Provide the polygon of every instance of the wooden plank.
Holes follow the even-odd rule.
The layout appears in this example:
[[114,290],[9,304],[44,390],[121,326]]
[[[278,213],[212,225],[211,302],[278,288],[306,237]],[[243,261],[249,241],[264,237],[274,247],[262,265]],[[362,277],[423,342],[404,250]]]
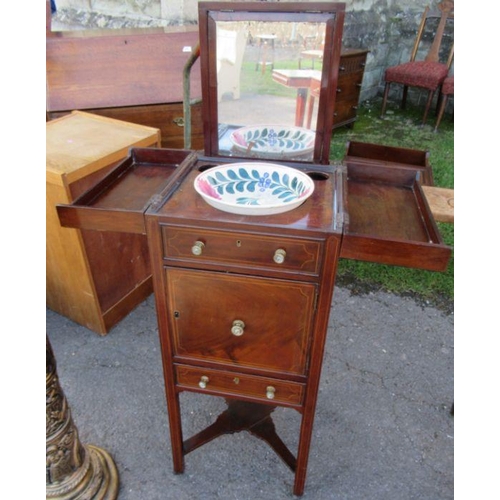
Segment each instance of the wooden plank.
[[[99,33],[63,32],[46,37],[47,108],[49,112],[67,110],[146,105],[183,101],[183,69],[190,55],[186,47],[195,48],[198,42],[198,30],[190,26],[182,31],[152,30],[130,30],[125,32],[118,30],[103,30]],[[198,61],[191,71],[191,98],[201,97],[201,77]]]
[[158,129],[129,123],[87,113],[76,111],[70,114],[47,123],[46,130],[46,169],[47,181],[55,184],[68,185],[73,182],[101,169],[105,166],[122,159],[126,156],[130,147],[143,147],[147,145],[160,145],[160,133]]
[[450,189],[431,186],[422,186],[423,190],[432,213],[436,221],[441,222],[454,223],[454,190]]

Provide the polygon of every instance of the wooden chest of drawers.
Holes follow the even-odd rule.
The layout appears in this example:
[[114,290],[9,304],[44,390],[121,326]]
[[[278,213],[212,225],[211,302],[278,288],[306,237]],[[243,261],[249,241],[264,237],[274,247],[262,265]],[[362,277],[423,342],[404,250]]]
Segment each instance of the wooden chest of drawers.
[[335,111],[334,116],[333,129],[352,124],[357,118],[357,112],[366,62],[367,55],[369,51],[361,49],[344,49],[341,54],[338,78],[337,93],[335,104]]
[[103,233],[61,227],[56,211],[57,203],[70,203],[106,175],[126,156],[131,146],[160,146],[160,134],[158,129],[127,123],[82,112],[73,113],[47,123],[46,172],[46,300],[49,308],[98,333],[104,334],[153,291],[146,235],[135,235],[114,231]]
[[[341,54],[336,93],[333,124],[333,129],[348,125],[352,125],[356,120],[359,101],[367,55],[369,51],[361,49],[344,49]],[[310,79],[309,94],[309,109],[308,126],[311,126],[311,115],[315,100],[319,97],[321,85],[320,81],[317,76]]]

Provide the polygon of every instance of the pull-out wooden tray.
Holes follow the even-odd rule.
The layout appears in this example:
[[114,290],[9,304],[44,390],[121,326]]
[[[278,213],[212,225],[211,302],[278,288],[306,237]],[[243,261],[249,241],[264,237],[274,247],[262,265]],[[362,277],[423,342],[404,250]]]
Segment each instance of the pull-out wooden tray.
[[[343,199],[343,237],[341,257],[346,258],[439,271],[445,270],[452,250],[444,244],[418,180],[419,169],[382,165],[375,163],[349,164],[337,189],[337,199]],[[132,148],[129,157],[120,164],[101,181],[69,205],[61,205],[57,207],[61,225],[74,228],[146,234],[145,212],[163,204],[196,166],[200,159],[195,152],[183,150]]]
[[444,244],[423,193],[421,185],[417,182],[418,170],[402,167],[384,167],[380,165],[359,165],[349,164],[347,168],[347,176],[345,190],[345,200],[347,216],[344,226],[344,235],[340,257],[386,264],[390,264],[436,271],[445,271],[452,250]]
[[398,167],[411,170],[417,172],[417,180],[423,185],[433,185],[433,175],[432,168],[429,162],[429,155],[428,151],[388,146],[363,142],[349,141],[347,145],[343,163],[349,167],[350,165],[369,166],[377,166],[382,168],[391,167]]
[[129,156],[98,183],[78,198],[70,205],[61,205],[57,207],[59,218],[62,226],[76,228],[146,234],[144,213],[153,204],[168,197],[180,182],[196,161],[197,155],[193,151],[183,150],[142,148],[131,148]]

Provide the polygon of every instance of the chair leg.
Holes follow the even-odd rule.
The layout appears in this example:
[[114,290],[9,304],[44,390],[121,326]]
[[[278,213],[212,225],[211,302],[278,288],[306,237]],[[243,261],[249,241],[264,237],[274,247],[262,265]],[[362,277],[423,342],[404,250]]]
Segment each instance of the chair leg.
[[437,98],[435,114],[437,117],[442,101],[444,96],[442,92],[442,84],[438,89],[438,98]]
[[405,109],[406,108],[406,104],[408,91],[408,86],[404,86],[403,89],[402,100],[401,105],[401,109]]
[[385,86],[384,94],[383,99],[382,107],[380,116],[382,117],[384,116],[386,107],[389,90],[390,84],[390,82],[387,82]]
[[434,91],[429,91],[424,114],[422,121],[422,125],[424,125],[426,122],[428,114],[432,100],[434,95]]
[[434,132],[437,132],[439,126],[445,109],[448,97],[447,95],[442,95],[442,97],[438,114],[435,126]]

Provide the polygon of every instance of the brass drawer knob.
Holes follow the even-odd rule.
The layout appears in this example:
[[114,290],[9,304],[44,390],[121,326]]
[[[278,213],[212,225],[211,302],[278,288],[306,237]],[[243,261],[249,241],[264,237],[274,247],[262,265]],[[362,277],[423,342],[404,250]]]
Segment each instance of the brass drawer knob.
[[285,260],[286,255],[286,251],[283,249],[277,249],[274,254],[273,259],[275,263],[279,264],[283,264]]
[[206,376],[202,376],[198,384],[200,388],[205,389],[207,386],[208,381],[209,383],[209,378]]
[[205,245],[202,241],[196,241],[192,247],[191,250],[194,255],[198,256],[202,255],[203,249]]
[[234,320],[232,325],[231,332],[234,336],[239,336],[243,335],[245,326],[245,323],[241,320]]
[[268,386],[266,389],[266,397],[269,399],[274,399],[276,390],[273,386]]

